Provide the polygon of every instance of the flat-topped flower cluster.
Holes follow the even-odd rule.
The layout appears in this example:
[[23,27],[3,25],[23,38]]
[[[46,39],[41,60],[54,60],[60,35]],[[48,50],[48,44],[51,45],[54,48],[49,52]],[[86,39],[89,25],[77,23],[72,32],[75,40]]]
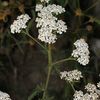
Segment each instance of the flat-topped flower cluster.
[[66,81],[73,82],[78,81],[83,77],[81,71],[75,70],[71,70],[73,71],[68,71],[60,72],[60,75],[61,79],[68,80]]
[[25,14],[21,14],[23,15],[18,16],[16,20],[15,19],[13,23],[10,27],[11,31],[11,33],[15,34],[13,33],[20,33],[23,28],[24,30],[27,26],[26,23],[28,22],[30,18],[29,15]]
[[39,0],[42,2],[46,2],[47,3],[51,0]]
[[85,88],[87,91],[85,94],[84,92],[80,90],[81,91],[75,91],[74,98],[73,100],[100,100],[100,82],[96,84],[98,85],[97,86],[93,84],[89,83],[85,86]]
[[73,49],[72,56],[78,59],[76,60],[81,64],[85,66],[86,65],[89,63],[89,57],[90,59],[89,53],[90,53],[88,49],[89,48],[87,43],[86,43],[84,39],[78,39],[74,44],[76,48],[74,51]]
[[0,92],[0,100],[11,100],[10,96],[6,93],[1,91]]
[[36,19],[37,24],[37,28],[39,28],[38,31],[39,32],[38,39],[46,43],[52,44],[50,43],[55,43],[57,39],[57,37],[56,33],[61,34],[64,32],[66,32],[67,28],[67,26],[66,26],[64,21],[60,20],[58,20],[57,15],[61,14],[61,13],[65,12],[65,9],[62,7],[58,5],[52,4],[52,5],[50,4],[46,6],[40,5],[42,4],[37,4],[36,7],[36,11],[39,13],[37,14],[38,16]]

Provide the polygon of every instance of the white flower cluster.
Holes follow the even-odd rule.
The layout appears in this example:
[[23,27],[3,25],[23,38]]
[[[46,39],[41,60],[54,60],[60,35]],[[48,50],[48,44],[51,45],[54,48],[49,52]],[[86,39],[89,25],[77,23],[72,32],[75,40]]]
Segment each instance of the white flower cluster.
[[98,84],[100,85],[100,81],[99,83],[97,83],[97,88],[96,86],[96,85],[89,83],[85,86],[85,88],[87,91],[88,92],[84,94],[83,91],[75,91],[74,98],[73,100],[100,100],[100,90],[98,88],[99,88]]
[[28,26],[26,24],[30,18],[29,15],[25,14],[21,14],[23,15],[18,16],[16,20],[15,19],[13,23],[10,27],[11,31],[11,33],[15,34],[13,33],[20,33],[22,29],[24,29]]
[[39,4],[36,5],[36,10],[38,13],[38,17],[36,19],[37,24],[37,28],[39,28],[38,33],[39,31],[38,39],[46,43],[52,44],[50,43],[55,43],[57,39],[56,33],[61,34],[64,32],[66,32],[67,28],[67,26],[66,26],[64,21],[60,20],[59,21],[55,15],[61,14],[61,13],[65,12],[65,9],[58,5],[52,4],[53,5],[44,6],[43,8],[43,5]]
[[0,100],[11,100],[10,96],[8,94],[1,91],[0,92]]
[[88,49],[89,48],[87,43],[86,43],[84,39],[81,39],[77,40],[74,44],[76,48],[74,51],[73,49],[72,56],[78,59],[76,60],[81,64],[85,66],[85,65],[89,63],[89,57],[90,59],[89,53],[90,53]]
[[85,87],[85,89],[89,92],[94,92],[96,90],[96,86],[94,84],[88,83]]
[[100,88],[100,81],[98,84],[97,82],[97,87]]
[[39,0],[42,2],[46,2],[47,3],[51,0]]
[[73,71],[70,71],[66,72],[68,71],[60,72],[61,77],[60,75],[61,79],[64,79],[70,82],[81,80],[79,79],[83,77],[80,71],[76,70],[71,70]]

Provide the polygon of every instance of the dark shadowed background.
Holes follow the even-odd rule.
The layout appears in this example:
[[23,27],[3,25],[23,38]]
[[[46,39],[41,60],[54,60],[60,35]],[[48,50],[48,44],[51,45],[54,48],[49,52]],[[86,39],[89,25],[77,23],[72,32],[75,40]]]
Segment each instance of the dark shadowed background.
[[[47,56],[45,52],[43,51],[41,47],[40,47],[28,37],[23,34],[14,34],[14,35],[10,33],[10,26],[14,20],[19,15],[23,13],[27,13],[32,18],[29,23],[28,28],[29,26],[30,33],[33,37],[37,38],[38,34],[35,21],[36,16],[35,7],[36,3],[39,3],[39,0],[0,0],[0,90],[9,93],[12,99],[13,100],[27,100],[29,95],[31,95],[32,92],[41,87],[41,84],[44,84],[46,79],[47,71]],[[84,83],[83,80],[77,84],[76,88],[79,89],[84,88],[84,84],[88,82],[92,82],[95,83],[99,81],[100,65],[100,0],[52,0],[49,2],[61,5],[66,8],[66,12],[60,16],[59,17],[66,22],[68,28],[67,32],[63,34],[59,37],[57,41],[52,47],[53,54],[53,58],[56,62],[56,60],[64,58],[70,56],[73,48],[73,42],[78,39],[81,38],[85,38],[90,47],[91,54],[90,63],[85,67],[84,67],[80,65],[76,62],[71,62],[73,61],[62,63],[64,64],[57,65],[52,73],[48,90],[50,95],[54,96],[54,100],[72,100],[72,95],[73,93],[67,83],[60,79],[58,72],[57,74],[57,69],[60,69],[61,71],[65,70],[69,70],[77,68],[82,71],[85,78],[84,79]],[[41,91],[34,96],[33,100],[38,100],[38,97],[42,95]],[[80,14],[84,13],[84,15]]]

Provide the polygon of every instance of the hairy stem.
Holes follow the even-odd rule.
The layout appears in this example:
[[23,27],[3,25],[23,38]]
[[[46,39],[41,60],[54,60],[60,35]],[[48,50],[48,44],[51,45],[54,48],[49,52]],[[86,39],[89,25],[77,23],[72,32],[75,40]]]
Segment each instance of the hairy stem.
[[29,34],[26,35],[28,36],[40,46],[44,49],[46,50],[46,48],[39,42]]
[[42,100],[45,100],[46,93],[48,86],[49,81],[52,69],[52,59],[51,50],[51,46],[52,45],[48,44],[48,72],[46,82],[44,91]]
[[38,40],[31,36],[27,30],[24,32],[23,30],[24,33],[34,41],[41,47],[46,51],[47,51],[46,47],[43,46]]
[[62,59],[58,61],[53,63],[52,65],[54,66],[54,65],[58,64],[71,60],[77,60],[74,58],[69,57],[69,58]]
[[94,3],[88,8],[83,12],[86,12],[88,11],[97,5],[100,0],[98,0]]
[[69,83],[75,93],[75,89],[72,83],[70,81]]

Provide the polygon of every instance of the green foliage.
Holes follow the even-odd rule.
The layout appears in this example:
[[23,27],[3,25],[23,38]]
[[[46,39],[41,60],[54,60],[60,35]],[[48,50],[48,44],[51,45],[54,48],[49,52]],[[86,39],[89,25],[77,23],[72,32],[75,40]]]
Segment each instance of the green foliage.
[[[0,88],[5,91],[7,91],[11,94],[14,99],[22,100],[26,100],[27,98],[28,97],[28,100],[41,100],[44,92],[44,88],[45,86],[44,84],[40,85],[42,83],[40,82],[45,83],[46,77],[48,73],[47,70],[49,68],[45,67],[48,66],[47,61],[47,57],[48,49],[47,44],[45,44],[37,40],[38,33],[37,31],[35,19],[36,19],[36,13],[35,8],[36,4],[41,2],[38,0],[7,0],[8,5],[5,6],[3,0],[0,0]],[[84,77],[82,81],[83,82],[77,83],[75,88],[78,89],[84,88],[82,87],[89,82],[93,82],[94,83],[98,81],[99,81],[100,66],[99,62],[100,58],[96,56],[92,50],[91,43],[92,38],[96,37],[100,38],[99,32],[100,28],[100,20],[98,16],[94,17],[95,15],[95,9],[91,12],[90,10],[94,8],[95,8],[96,4],[90,0],[57,0],[52,0],[50,1],[51,5],[53,3],[58,4],[66,8],[66,12],[62,15],[59,16],[59,18],[65,21],[68,28],[67,32],[61,35],[62,36],[59,35],[57,42],[51,46],[52,48],[52,57],[53,63],[65,58],[69,57],[74,47],[73,44],[77,39],[81,38],[85,38],[89,44],[90,46],[91,53],[90,64],[85,67],[82,66],[75,61],[66,61],[62,63],[58,63],[57,65],[53,66],[50,79],[49,82],[49,88],[47,92],[46,93],[45,100],[72,100],[73,96],[73,91],[70,85],[71,84],[66,83],[64,84],[60,78],[60,71],[67,70],[78,69],[82,72]],[[27,27],[27,31],[28,31],[32,38],[23,33],[18,34],[14,34],[14,35],[10,33],[10,26],[11,24],[18,15],[22,14],[23,13],[28,13],[32,19],[29,22]],[[20,87],[23,89],[19,92],[17,91],[20,90]],[[36,76],[34,75],[35,71],[37,72]],[[7,89],[3,88],[2,83],[4,87],[7,87]],[[39,46],[35,43],[40,43]],[[29,97],[28,96],[28,94],[32,94]],[[47,50],[43,50],[44,47]],[[36,38],[35,42],[33,39]],[[86,10],[81,10],[84,8]],[[29,79],[29,84],[26,80],[28,81]],[[33,91],[29,91],[33,89],[34,87]],[[90,25],[89,29],[88,25]],[[99,56],[100,52],[98,52]],[[36,85],[37,83],[37,87],[35,87]],[[98,0],[95,2],[100,1]],[[24,94],[21,96],[19,95]],[[99,7],[98,10],[100,10]],[[43,47],[41,45],[42,43]],[[26,31],[25,29],[24,32]],[[54,94],[53,96],[51,95]]]
[[100,25],[100,20],[96,18],[94,18],[94,22],[95,22]]
[[32,93],[28,98],[28,100],[37,100],[35,99],[40,100],[42,98],[43,92],[43,87],[40,87],[43,85],[39,86],[39,85],[35,88],[37,89],[34,89]]

